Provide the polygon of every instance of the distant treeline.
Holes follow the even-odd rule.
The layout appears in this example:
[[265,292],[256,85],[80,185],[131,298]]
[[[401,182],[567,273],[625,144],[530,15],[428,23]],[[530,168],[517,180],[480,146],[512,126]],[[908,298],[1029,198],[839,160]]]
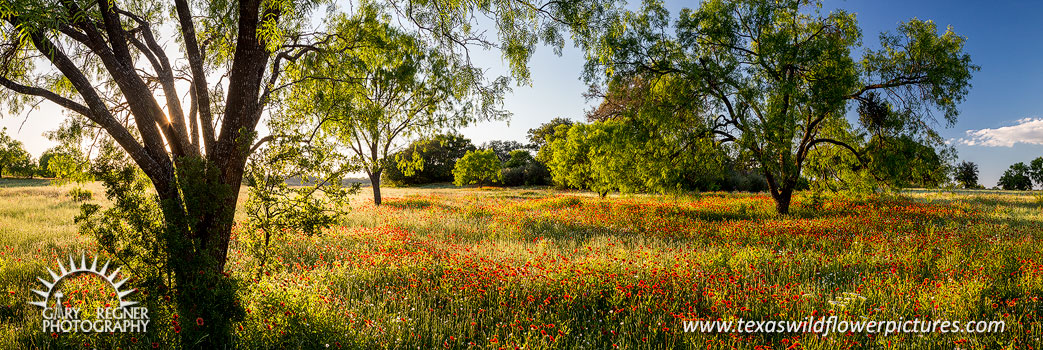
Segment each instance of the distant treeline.
[[588,189],[604,194],[615,191],[626,192],[727,191],[763,192],[768,188],[764,177],[758,169],[746,163],[737,161],[715,151],[711,148],[694,145],[672,148],[672,144],[657,144],[650,139],[652,135],[636,132],[639,128],[614,122],[579,123],[563,118],[556,119],[528,131],[528,142],[508,141],[493,141],[477,146],[469,139],[456,133],[439,134],[415,141],[389,158],[391,165],[385,173],[383,181],[394,186],[410,186],[454,182],[454,169],[458,160],[468,154],[483,150],[492,151],[500,165],[500,176],[493,177],[492,184],[504,186],[540,186],[551,185],[559,188]]

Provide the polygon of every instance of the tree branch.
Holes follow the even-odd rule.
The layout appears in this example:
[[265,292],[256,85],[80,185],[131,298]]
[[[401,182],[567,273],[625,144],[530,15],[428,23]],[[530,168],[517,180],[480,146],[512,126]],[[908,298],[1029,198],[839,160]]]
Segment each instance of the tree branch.
[[193,81],[192,86],[194,99],[202,132],[204,149],[209,158],[213,153],[213,148],[216,142],[215,131],[215,126],[213,122],[213,116],[206,77],[203,67],[203,59],[196,35],[190,7],[187,0],[174,0],[178,18]]

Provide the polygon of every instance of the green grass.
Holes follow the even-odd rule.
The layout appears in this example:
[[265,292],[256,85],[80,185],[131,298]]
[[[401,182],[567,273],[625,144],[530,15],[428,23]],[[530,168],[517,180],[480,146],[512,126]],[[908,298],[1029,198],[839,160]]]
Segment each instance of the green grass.
[[[797,195],[791,216],[777,216],[770,198],[762,194],[711,193],[680,196],[611,196],[604,200],[591,193],[563,193],[545,189],[461,189],[436,187],[384,189],[385,205],[374,208],[365,189],[357,196],[344,223],[315,236],[285,234],[271,248],[270,270],[258,277],[258,262],[246,249],[254,234],[237,229],[230,253],[229,272],[243,283],[239,299],[250,313],[237,325],[235,338],[240,348],[464,348],[751,348],[760,345],[776,349],[1039,348],[1043,287],[1043,216],[1033,194],[997,191],[907,191],[904,196],[863,199],[827,198],[816,208],[804,207],[804,196]],[[79,206],[64,195],[67,189],[0,179],[0,272],[0,348],[45,348],[89,345],[101,347],[151,344],[152,338],[137,343],[63,335],[56,340],[32,328],[39,323],[38,310],[25,304],[34,280],[53,257],[93,247],[93,241],[77,234],[72,220]],[[892,336],[787,334],[706,334],[681,332],[681,320],[793,320],[831,314],[850,319],[1004,320],[1008,330],[999,334],[900,334]],[[171,320],[154,319],[154,326],[169,333]],[[96,203],[102,191],[92,186]]]

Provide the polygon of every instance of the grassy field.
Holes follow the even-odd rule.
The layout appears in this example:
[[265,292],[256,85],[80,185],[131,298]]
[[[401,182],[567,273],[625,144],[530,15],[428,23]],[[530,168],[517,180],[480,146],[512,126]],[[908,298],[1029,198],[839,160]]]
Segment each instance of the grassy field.
[[[314,236],[285,233],[271,249],[272,272],[258,274],[256,258],[244,250],[257,234],[235,230],[229,272],[243,283],[240,300],[249,313],[237,326],[236,341],[243,348],[580,348],[899,349],[1040,348],[1043,283],[1043,213],[1033,195],[999,191],[948,192],[908,191],[901,196],[869,199],[796,197],[792,216],[774,216],[772,201],[767,195],[709,193],[687,196],[631,196],[602,199],[592,195],[537,189],[427,189],[385,189],[385,206],[373,207],[364,188],[344,224]],[[37,277],[60,256],[95,251],[92,239],[78,234],[73,220],[79,205],[63,195],[68,189],[49,186],[46,182],[4,179],[0,187],[0,348],[117,347],[167,348],[175,320],[152,318],[153,334],[133,338],[104,335],[50,335],[39,332],[40,310],[28,304]],[[832,315],[847,320],[980,320],[1005,322],[1005,332],[981,334],[883,334],[746,333],[712,334],[683,331],[683,320],[794,320]],[[101,188],[92,184],[97,203]]]

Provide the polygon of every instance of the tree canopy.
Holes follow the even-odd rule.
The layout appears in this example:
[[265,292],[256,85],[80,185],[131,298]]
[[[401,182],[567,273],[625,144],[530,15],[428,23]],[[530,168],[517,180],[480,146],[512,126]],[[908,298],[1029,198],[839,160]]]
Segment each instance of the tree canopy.
[[1009,167],[998,180],[998,185],[1005,190],[1010,190],[1027,191],[1032,189],[1031,168],[1022,162],[1017,162]]
[[1029,174],[1033,182],[1037,185],[1043,187],[1043,157],[1037,157],[1030,162],[1029,167]]
[[389,156],[400,149],[410,139],[423,134],[432,134],[441,129],[465,126],[475,121],[506,118],[508,114],[496,108],[506,88],[506,77],[487,83],[480,70],[457,57],[448,55],[428,45],[425,41],[390,25],[391,18],[381,8],[371,5],[359,8],[354,16],[336,15],[330,21],[334,38],[320,45],[318,53],[304,57],[288,66],[288,78],[301,81],[289,88],[283,101],[282,117],[298,121],[300,125],[319,124],[324,134],[334,138],[370,177],[375,204],[381,204],[380,187],[382,174],[387,167],[396,165]]
[[[821,1],[795,0],[712,0],[701,2],[697,8],[684,8],[673,22],[660,1],[647,1],[639,11],[616,11],[581,42],[588,58],[584,78],[599,86],[634,86],[644,92],[642,101],[652,106],[667,104],[687,113],[647,113],[649,117],[661,119],[691,118],[687,126],[720,143],[733,144],[740,153],[753,159],[764,174],[779,213],[788,213],[791,195],[800,181],[804,164],[815,151],[833,148],[844,150],[878,177],[901,177],[908,173],[877,170],[894,169],[895,153],[917,158],[944,145],[934,128],[941,123],[953,126],[959,114],[957,107],[969,90],[971,74],[978,69],[963,49],[965,40],[950,27],[940,32],[934,22],[914,19],[901,23],[895,31],[879,35],[879,48],[861,47],[862,37],[855,15],[842,10],[821,11]],[[864,106],[867,112],[853,124],[845,117],[850,106]],[[937,162],[924,162],[925,167]]]
[[955,169],[954,180],[964,188],[968,188],[969,189],[982,187],[978,182],[979,174],[978,164],[966,161],[963,161],[957,165]]
[[0,130],[0,177],[4,174],[31,177],[35,172],[36,168],[31,156],[24,148],[23,144],[19,141],[9,136],[6,128]]
[[470,151],[457,161],[453,171],[454,177],[454,184],[457,186],[476,185],[480,187],[486,184],[502,181],[501,163],[492,150],[479,150],[477,151]]

